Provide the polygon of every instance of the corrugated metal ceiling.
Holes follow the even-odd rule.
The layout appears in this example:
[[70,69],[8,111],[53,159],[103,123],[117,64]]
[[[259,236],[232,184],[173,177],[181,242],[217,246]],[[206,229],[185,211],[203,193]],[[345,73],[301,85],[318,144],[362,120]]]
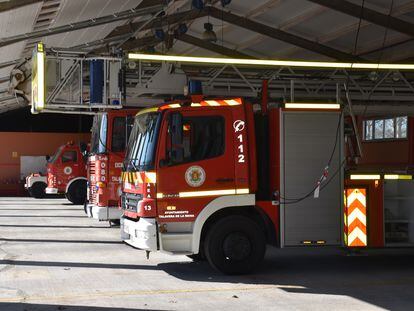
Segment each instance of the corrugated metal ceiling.
[[[414,39],[408,35],[376,25],[364,20],[360,22],[358,18],[328,8],[306,0],[234,0],[225,8],[236,14],[264,24],[336,49],[350,54],[354,52],[367,59],[375,61],[393,61],[414,57]],[[26,33],[43,27],[55,27],[106,15],[137,7],[143,1],[139,0],[49,0],[0,13],[0,38]],[[204,30],[202,25],[209,20],[213,25],[218,38],[217,44],[257,57],[324,60],[328,57],[266,36],[222,21],[218,18],[204,17],[188,23],[189,33],[199,39]],[[60,47],[71,47],[107,37],[115,27],[127,23],[127,20],[37,39],[43,41],[47,46]],[[414,0],[394,0],[391,15],[414,24]],[[0,48],[0,63],[21,57],[27,42],[21,42]],[[199,48],[177,40],[170,53],[201,55],[217,55],[217,53]],[[365,0],[365,7],[387,15],[390,13],[390,0]],[[180,10],[191,10],[191,1],[187,0],[171,1],[166,14],[173,14]],[[59,5],[55,13],[44,19],[42,13],[49,11],[43,9],[46,3]],[[0,68],[0,78],[8,75],[12,67]],[[359,38],[356,50],[354,51],[356,33],[360,24]],[[347,0],[359,6],[363,0]],[[151,34],[151,30],[141,33],[139,37]],[[0,91],[8,84],[0,82]],[[163,43],[156,47],[164,51]],[[377,51],[383,47],[391,46],[383,51]]]

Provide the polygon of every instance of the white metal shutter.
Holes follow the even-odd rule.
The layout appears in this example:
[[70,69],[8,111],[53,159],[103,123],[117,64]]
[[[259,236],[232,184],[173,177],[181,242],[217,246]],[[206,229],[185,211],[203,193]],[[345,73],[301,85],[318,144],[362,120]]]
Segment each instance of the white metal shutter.
[[[342,238],[343,182],[343,173],[341,168],[343,143],[342,119],[339,121],[340,112],[295,112],[282,112],[281,131],[281,217],[282,246],[308,245],[303,241],[325,241],[326,245],[340,245]],[[320,193],[319,198],[315,199],[313,194],[299,203],[287,204],[292,199],[301,198],[315,187],[328,162],[333,150],[338,125],[338,121],[341,122],[337,145],[329,171],[328,181],[336,171],[336,176]]]

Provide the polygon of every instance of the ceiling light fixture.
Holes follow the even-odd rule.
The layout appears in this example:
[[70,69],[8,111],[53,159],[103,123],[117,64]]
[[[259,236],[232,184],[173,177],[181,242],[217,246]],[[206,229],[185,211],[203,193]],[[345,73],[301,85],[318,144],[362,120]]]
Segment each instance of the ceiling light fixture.
[[340,68],[345,69],[359,69],[382,70],[414,70],[414,64],[392,64],[382,63],[378,64],[372,63],[355,63],[333,62],[307,61],[272,60],[250,59],[225,58],[207,57],[176,56],[172,55],[145,54],[138,53],[130,53],[128,56],[130,59],[152,61],[188,62],[191,63],[216,64],[248,65],[253,66],[265,66],[288,67],[317,68],[327,68],[336,69]]
[[202,38],[204,41],[215,42],[217,41],[217,36],[213,29],[213,25],[209,22],[208,22],[204,24],[204,28],[205,30],[202,35]]

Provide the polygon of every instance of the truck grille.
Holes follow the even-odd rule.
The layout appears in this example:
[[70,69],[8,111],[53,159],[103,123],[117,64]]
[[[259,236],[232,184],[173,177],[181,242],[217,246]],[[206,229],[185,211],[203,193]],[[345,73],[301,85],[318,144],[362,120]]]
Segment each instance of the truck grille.
[[127,211],[134,212],[136,213],[137,211],[138,202],[141,200],[142,200],[142,195],[133,194],[127,193],[125,193],[121,195],[121,205],[122,209]]
[[89,203],[96,204],[97,204],[97,196],[96,177],[95,162],[93,161],[89,161],[89,197],[88,199]]

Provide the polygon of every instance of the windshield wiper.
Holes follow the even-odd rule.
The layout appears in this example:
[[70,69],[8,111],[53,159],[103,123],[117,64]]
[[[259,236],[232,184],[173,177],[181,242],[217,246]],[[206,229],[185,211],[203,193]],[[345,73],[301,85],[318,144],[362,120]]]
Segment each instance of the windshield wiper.
[[134,163],[134,162],[132,161],[136,159],[127,159],[128,163],[128,165],[131,164],[134,170],[134,171],[138,171],[138,169]]

